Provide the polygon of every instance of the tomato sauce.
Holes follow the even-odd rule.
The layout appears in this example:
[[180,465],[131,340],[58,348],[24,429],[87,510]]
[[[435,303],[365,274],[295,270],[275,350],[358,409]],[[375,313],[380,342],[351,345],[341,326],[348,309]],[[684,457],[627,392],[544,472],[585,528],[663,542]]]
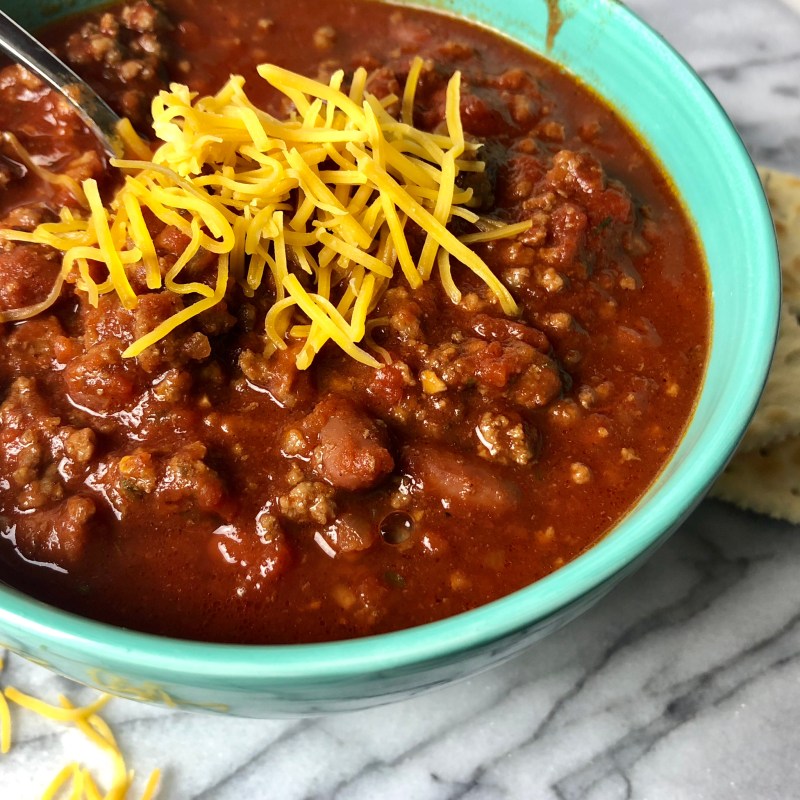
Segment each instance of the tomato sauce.
[[[453,268],[463,299],[454,305],[435,279],[412,291],[399,272],[373,315],[383,321],[371,335],[392,361],[376,371],[327,344],[305,372],[295,366],[296,345],[266,356],[263,318],[275,295],[269,285],[250,299],[233,286],[222,304],[180,328],[133,360],[120,356],[131,341],[175,311],[177,300],[163,291],[144,294],[133,312],[106,294],[96,308],[68,286],[55,306],[30,320],[0,325],[0,578],[47,602],[95,619],[163,635],[222,642],[289,643],[343,639],[411,627],[480,606],[544,577],[587,549],[621,519],[653,481],[678,443],[695,406],[708,355],[710,295],[701,248],[668,179],[623,119],[565,71],[506,39],[452,17],[365,0],[268,2],[168,0],[162,10],[142,0],[61,22],[44,39],[146,134],[150,96],[173,80],[201,93],[215,92],[233,72],[245,76],[250,97],[279,117],[290,112],[254,70],[266,61],[321,79],[364,65],[370,73],[367,89],[379,97],[401,93],[413,56],[426,59],[414,105],[414,125],[432,131],[443,123],[446,83],[456,69],[463,74],[461,113],[465,132],[480,143],[486,172],[469,178],[482,215],[510,222],[532,220],[530,229],[515,238],[474,247],[514,296],[523,314],[507,319],[489,290],[465,268]],[[48,169],[80,179],[116,180],[93,140],[64,105],[31,76],[13,65],[0,74],[0,125]],[[28,231],[73,201],[63,187],[35,176],[6,139],[0,149],[0,225]],[[18,308],[43,299],[61,267],[57,253],[44,245],[3,244],[0,253],[0,311]],[[181,246],[179,232],[163,225],[152,230],[160,259],[173,264]],[[411,252],[420,253],[423,233],[408,225]]]

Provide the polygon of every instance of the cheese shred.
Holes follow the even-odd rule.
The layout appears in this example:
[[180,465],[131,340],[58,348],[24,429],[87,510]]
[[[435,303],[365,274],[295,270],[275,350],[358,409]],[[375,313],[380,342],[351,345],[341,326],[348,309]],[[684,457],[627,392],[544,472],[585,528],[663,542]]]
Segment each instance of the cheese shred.
[[[518,306],[507,288],[469,245],[520,234],[530,222],[507,225],[496,220],[482,220],[475,212],[472,190],[459,185],[461,174],[484,171],[478,144],[465,138],[460,112],[461,75],[454,72],[446,89],[443,130],[431,134],[414,127],[414,106],[420,75],[432,65],[416,57],[412,62],[401,98],[370,95],[366,70],[358,69],[346,89],[341,69],[326,84],[266,63],[258,67],[258,74],[293,104],[297,112],[282,120],[255,106],[246,95],[242,76],[232,76],[216,95],[201,97],[175,82],[152,102],[153,130],[160,144],[153,152],[125,120],[118,131],[131,158],[110,162],[125,176],[120,188],[104,207],[96,181],[44,175],[68,188],[87,212],[62,210],[59,221],[39,225],[32,233],[2,229],[0,239],[48,245],[62,252],[62,269],[49,295],[41,303],[0,313],[0,321],[16,321],[38,314],[58,300],[64,283],[70,283],[96,306],[103,294],[115,292],[123,308],[135,310],[142,290],[171,292],[183,298],[183,308],[132,343],[122,355],[134,358],[192,318],[222,302],[237,283],[248,298],[263,288],[275,296],[264,322],[269,351],[286,347],[286,337],[305,339],[296,362],[304,370],[327,342],[332,342],[361,363],[376,367],[387,360],[386,352],[372,341],[370,319],[390,281],[401,275],[413,291],[436,274],[453,303],[461,299],[451,268],[457,261],[484,282],[506,315],[518,315]],[[157,233],[170,225],[187,239],[182,252],[168,262],[157,254]],[[454,218],[479,226],[478,232],[457,236],[449,227]],[[421,227],[424,237],[418,254],[408,240],[409,222]],[[216,255],[215,266],[196,267],[204,252]],[[400,107],[399,120],[386,110],[394,103]]]
[[12,726],[9,706],[5,696],[0,690],[0,754],[5,754],[9,752],[11,745],[11,734]]

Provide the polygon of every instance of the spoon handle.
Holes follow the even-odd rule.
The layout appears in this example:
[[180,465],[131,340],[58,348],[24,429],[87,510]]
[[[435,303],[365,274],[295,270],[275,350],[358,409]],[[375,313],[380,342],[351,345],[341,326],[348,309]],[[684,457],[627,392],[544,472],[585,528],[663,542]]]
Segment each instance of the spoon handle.
[[110,156],[123,156],[121,140],[116,132],[120,118],[95,91],[72,70],[29,33],[4,12],[0,10],[0,50],[36,74],[67,99],[81,116],[83,120],[99,139]]

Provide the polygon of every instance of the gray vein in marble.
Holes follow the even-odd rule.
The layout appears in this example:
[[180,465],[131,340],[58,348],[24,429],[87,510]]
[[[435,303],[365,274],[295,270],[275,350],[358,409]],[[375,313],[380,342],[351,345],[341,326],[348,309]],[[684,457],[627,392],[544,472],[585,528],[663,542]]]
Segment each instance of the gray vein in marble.
[[193,795],[192,800],[212,800],[220,790],[234,781],[246,778],[248,773],[258,769],[260,761],[275,747],[286,741],[291,740],[301,735],[305,731],[313,727],[315,720],[303,720],[289,725],[283,732],[267,745],[237,765],[213,784],[203,789],[199,794]]
[[[640,644],[644,637],[656,635],[661,629],[679,624],[703,612],[721,594],[729,590],[742,576],[749,562],[742,559],[728,561],[713,543],[699,537],[716,558],[709,558],[709,568],[699,569],[699,581],[692,589],[689,596],[681,598],[666,608],[656,610],[652,615],[637,621],[620,635],[616,640],[569,690],[553,704],[552,708],[530,737],[522,742],[509,753],[520,751],[540,740],[557,721],[562,712],[574,698],[581,694],[593,678],[610,664],[614,657],[628,647]],[[480,785],[482,776],[491,770],[495,762],[477,768],[470,778],[464,790],[450,795],[450,800],[458,800],[469,797],[471,790]],[[668,717],[675,717],[675,725],[669,726],[665,720],[663,730],[667,732],[683,721],[672,711],[669,704],[664,711]],[[570,800],[579,795],[563,794],[560,782],[553,787],[560,800]],[[678,698],[675,702],[679,704],[684,698]],[[695,562],[695,566],[699,566],[705,562]],[[653,737],[647,736],[648,741]]]
[[744,72],[758,68],[778,66],[782,67],[796,63],[800,60],[800,51],[776,57],[756,57],[733,64],[728,63],[716,66],[708,66],[698,70],[698,74],[706,81],[719,77],[721,79],[729,82],[737,80]]
[[[442,734],[442,730],[437,727],[432,730],[428,736],[417,742],[411,747],[389,760],[374,759],[366,763],[359,771],[356,778],[362,780],[374,772],[400,767],[404,762],[418,754],[423,752],[434,743],[438,742]],[[460,726],[472,724],[477,718],[486,713],[496,706],[498,697],[493,694],[487,698],[478,708],[470,710],[468,714],[458,719],[456,723]],[[351,778],[332,786],[329,790],[329,797],[338,798],[344,796],[351,782]],[[503,688],[510,694],[524,682],[521,675],[506,684]],[[462,782],[468,788],[474,783],[474,776],[470,776]],[[440,783],[446,783],[441,777],[431,773],[431,778]],[[453,724],[455,720],[448,720],[449,724]]]
[[765,656],[770,647],[780,643],[782,636],[795,630],[800,622],[799,613],[782,630],[751,647],[723,666],[697,676],[682,688],[683,693],[670,700],[664,708],[662,715],[644,726],[633,729],[623,738],[603,753],[602,758],[593,760],[582,768],[563,777],[553,787],[558,800],[577,800],[584,797],[598,781],[613,773],[618,773],[630,788],[626,773],[645,755],[682,724],[694,719],[706,709],[728,701],[747,685],[756,680],[766,671],[793,661],[800,655],[800,650],[771,662],[764,667],[727,686],[727,680],[733,673],[741,671],[748,659],[756,655]]

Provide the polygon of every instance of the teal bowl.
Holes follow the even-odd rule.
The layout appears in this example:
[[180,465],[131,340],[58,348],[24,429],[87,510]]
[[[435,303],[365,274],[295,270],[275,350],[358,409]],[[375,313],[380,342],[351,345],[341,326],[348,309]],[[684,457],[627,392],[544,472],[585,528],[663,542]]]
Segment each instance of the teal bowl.
[[[764,384],[775,341],[780,302],[780,275],[771,217],[755,170],[732,124],[704,84],[668,44],[616,0],[561,0],[562,24],[549,55],[589,85],[623,114],[665,167],[696,226],[707,258],[713,290],[713,329],[711,353],[701,397],[682,442],[655,483],[631,512],[602,541],[560,570],[522,590],[476,610],[435,623],[395,633],[344,642],[285,646],[235,646],[174,640],[120,629],[73,616],[0,585],[0,645],[83,683],[123,696],[167,705],[248,716],[292,716],[353,709],[398,700],[500,663],[579,615],[648,557],[672,532],[699,501],[725,465],[745,430]],[[508,0],[501,4],[478,0],[419,0],[414,3],[474,19],[540,52],[546,49],[549,5],[542,0]],[[2,6],[31,28],[53,17],[51,0],[5,0]],[[61,15],[97,4],[90,0],[72,0],[58,7]]]

